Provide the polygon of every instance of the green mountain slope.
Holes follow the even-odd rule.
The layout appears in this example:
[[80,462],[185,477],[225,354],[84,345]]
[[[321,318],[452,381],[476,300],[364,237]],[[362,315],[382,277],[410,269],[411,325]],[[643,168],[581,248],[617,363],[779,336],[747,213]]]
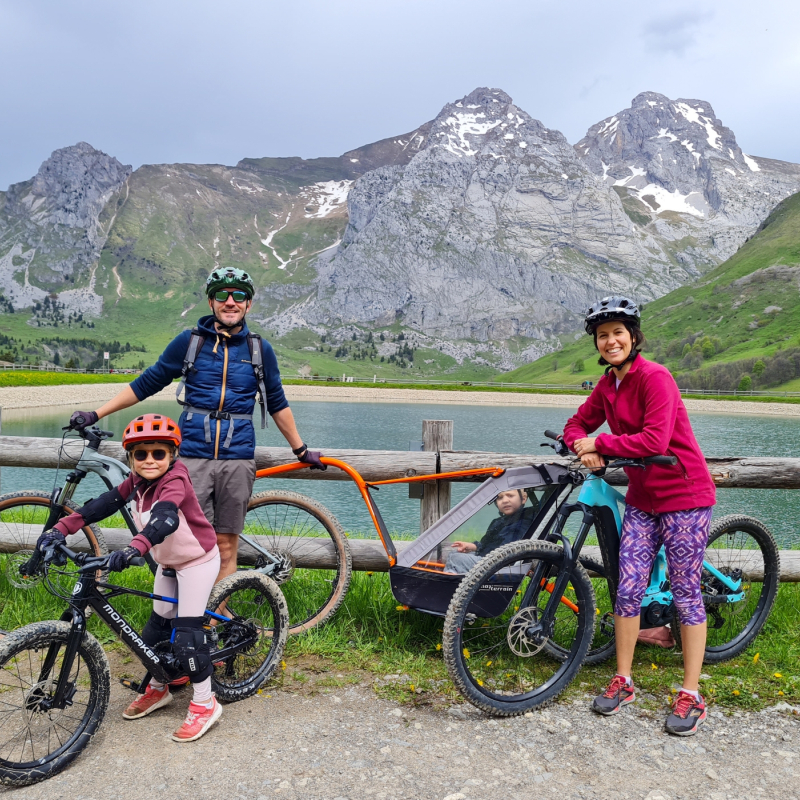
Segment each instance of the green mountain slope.
[[[695,283],[674,291],[647,305],[643,312],[642,326],[648,340],[645,354],[669,367],[682,388],[730,389],[739,387],[743,377],[750,376],[752,388],[780,387],[786,389],[800,388],[800,211],[800,194],[796,194],[777,205],[757,233],[728,260]],[[501,376],[503,380],[534,383],[573,383],[598,378],[602,373],[590,338],[581,335],[576,342],[571,336],[562,350]]]

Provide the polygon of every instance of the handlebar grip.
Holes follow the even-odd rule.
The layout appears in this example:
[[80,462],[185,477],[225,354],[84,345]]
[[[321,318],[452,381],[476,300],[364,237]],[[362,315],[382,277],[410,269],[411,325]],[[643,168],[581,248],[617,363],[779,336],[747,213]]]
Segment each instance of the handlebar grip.
[[132,557],[129,562],[129,566],[145,566],[146,564],[144,557],[140,556]]
[[673,465],[677,464],[677,458],[674,456],[657,455],[657,456],[644,457],[643,461],[645,464],[668,465]]
[[561,435],[548,429],[544,431],[544,436],[553,440],[559,441]]
[[79,426],[85,424],[86,420],[85,416],[80,415],[76,417],[75,417],[73,421],[72,420],[73,424]]

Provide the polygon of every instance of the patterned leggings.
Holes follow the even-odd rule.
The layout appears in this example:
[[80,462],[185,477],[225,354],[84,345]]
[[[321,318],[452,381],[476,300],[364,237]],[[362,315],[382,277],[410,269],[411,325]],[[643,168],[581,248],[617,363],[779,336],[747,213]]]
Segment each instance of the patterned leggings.
[[628,505],[625,510],[619,557],[620,577],[615,608],[617,616],[633,618],[640,615],[641,603],[650,579],[651,570],[659,547],[664,544],[671,590],[681,623],[687,626],[701,625],[706,619],[700,584],[701,573],[712,513],[712,507],[698,508],[652,515]]

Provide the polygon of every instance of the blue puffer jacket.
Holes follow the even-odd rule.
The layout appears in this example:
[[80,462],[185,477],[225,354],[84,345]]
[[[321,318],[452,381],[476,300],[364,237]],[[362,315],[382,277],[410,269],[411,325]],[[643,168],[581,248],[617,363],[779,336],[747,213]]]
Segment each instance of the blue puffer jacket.
[[[257,383],[251,361],[246,324],[241,332],[227,338],[215,332],[212,315],[200,318],[197,326],[206,339],[195,360],[195,371],[187,376],[184,401],[195,408],[220,410],[234,414],[253,414],[256,403]],[[233,436],[229,448],[224,446],[231,420],[210,420],[211,443],[207,442],[203,415],[195,413],[190,420],[185,409],[179,423],[183,436],[180,454],[187,457],[215,459],[250,459],[254,458],[255,434],[252,420],[234,420]],[[130,384],[139,401],[152,396],[180,376],[191,336],[191,330],[185,330],[168,345],[157,362]],[[264,366],[267,410],[271,415],[289,406],[281,384],[277,361],[271,345],[262,338],[262,360]],[[256,417],[261,410],[255,409]]]

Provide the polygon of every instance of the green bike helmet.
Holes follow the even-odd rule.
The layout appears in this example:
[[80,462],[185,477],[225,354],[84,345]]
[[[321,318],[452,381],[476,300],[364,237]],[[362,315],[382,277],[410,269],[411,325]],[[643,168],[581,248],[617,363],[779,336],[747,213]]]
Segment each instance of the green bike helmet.
[[252,300],[254,293],[254,285],[252,280],[248,273],[240,269],[233,267],[218,267],[211,272],[206,281],[206,296],[210,298],[213,293],[221,289],[238,289],[246,292]]

